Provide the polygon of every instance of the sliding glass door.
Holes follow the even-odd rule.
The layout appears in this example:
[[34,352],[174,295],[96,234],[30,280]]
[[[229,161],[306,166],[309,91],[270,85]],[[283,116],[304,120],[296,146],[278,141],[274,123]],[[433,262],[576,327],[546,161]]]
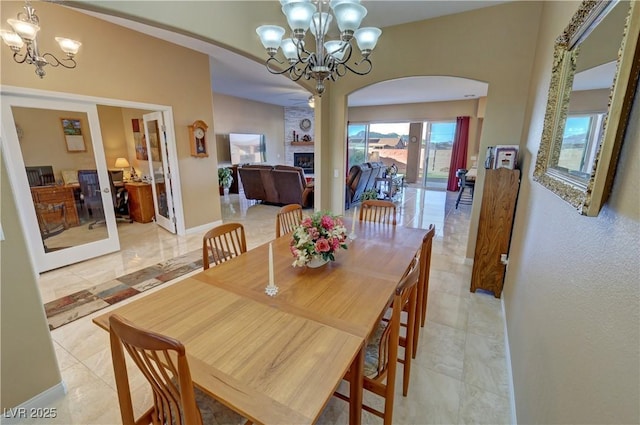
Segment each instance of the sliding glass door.
[[13,189],[30,252],[38,272],[42,272],[119,250],[119,243],[113,203],[101,135],[97,109],[94,105],[57,99],[3,94],[2,111],[2,129],[3,157]]
[[451,160],[451,156],[456,126],[456,121],[425,121],[423,124],[423,129],[420,166],[418,176],[419,180],[425,188],[437,190],[446,190],[447,182]]
[[402,122],[400,123],[350,123],[348,126],[348,133],[347,154],[348,158],[347,167],[347,172],[350,167],[365,162],[382,162],[388,167],[396,165],[399,173],[405,173],[407,161],[407,145],[409,130],[409,122]]

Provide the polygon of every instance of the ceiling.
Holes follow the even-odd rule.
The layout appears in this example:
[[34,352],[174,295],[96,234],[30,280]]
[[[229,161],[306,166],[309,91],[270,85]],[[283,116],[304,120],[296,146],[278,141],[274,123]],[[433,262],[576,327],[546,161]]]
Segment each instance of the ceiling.
[[[104,14],[78,9],[78,10],[91,15],[209,55],[212,73],[211,79],[214,92],[251,100],[283,106],[305,106],[311,93],[285,76],[270,74],[265,68],[264,63],[259,63],[207,42],[144,24]],[[412,77],[382,82],[362,89],[349,96],[348,106],[364,106],[454,100],[486,96],[488,87],[487,83],[452,77]],[[388,26],[423,20],[491,6],[507,2],[498,0],[448,1],[417,0],[411,1],[387,1],[377,0],[362,2],[369,12],[362,25],[384,28]],[[375,68],[375,51],[371,59]],[[281,25],[286,25],[286,20],[283,15]]]

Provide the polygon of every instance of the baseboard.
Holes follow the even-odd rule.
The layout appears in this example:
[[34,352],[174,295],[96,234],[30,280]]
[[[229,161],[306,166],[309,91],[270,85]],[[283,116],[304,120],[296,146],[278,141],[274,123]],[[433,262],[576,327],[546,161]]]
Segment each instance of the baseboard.
[[16,407],[9,409],[4,409],[0,422],[4,425],[13,425],[23,422],[27,419],[33,418],[42,419],[43,423],[47,423],[47,418],[55,418],[58,413],[54,409],[50,407],[57,400],[65,396],[67,389],[63,381],[62,381]]
[[218,221],[190,228],[186,230],[186,234],[204,234],[205,233],[212,228],[219,225],[223,224],[222,220],[218,220]]
[[512,370],[511,358],[510,353],[510,349],[506,319],[506,314],[504,302],[504,297],[501,298],[501,303],[503,319],[505,346],[505,355],[507,366],[509,390],[509,395],[511,411],[511,424],[517,425],[517,419],[514,388]]

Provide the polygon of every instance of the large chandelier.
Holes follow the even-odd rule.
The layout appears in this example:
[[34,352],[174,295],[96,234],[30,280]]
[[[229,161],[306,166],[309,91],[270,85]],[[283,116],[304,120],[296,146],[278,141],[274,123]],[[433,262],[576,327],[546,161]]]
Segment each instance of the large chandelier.
[[[42,79],[46,73],[43,68],[47,65],[54,67],[60,65],[66,68],[71,69],[76,67],[76,63],[73,58],[78,51],[81,43],[77,41],[61,37],[54,37],[61,49],[66,53],[67,57],[60,60],[50,53],[40,54],[37,41],[37,34],[40,29],[38,16],[36,15],[35,10],[31,5],[29,0],[25,0],[24,12],[19,12],[16,19],[8,19],[7,21],[14,31],[4,30],[0,30],[0,34],[5,43],[9,46],[14,53],[13,58],[18,63],[22,63],[33,64],[36,68],[35,73]],[[23,53],[22,48],[26,43],[26,48]]]
[[[280,0],[283,12],[291,29],[291,38],[282,39],[286,29],[275,25],[260,25],[256,30],[269,56],[266,62],[267,69],[274,74],[288,74],[294,82],[303,77],[308,80],[313,78],[316,82],[316,90],[319,96],[325,91],[325,80],[335,81],[350,71],[359,75],[366,75],[373,69],[369,57],[383,31],[373,27],[358,28],[367,13],[366,8],[359,4],[361,0],[321,0],[317,1],[305,0]],[[334,15],[340,34],[340,40],[325,40]],[[355,38],[362,57],[361,61],[348,64],[353,50],[351,41]],[[305,34],[310,27],[315,40],[315,52],[307,50],[304,40]],[[280,47],[287,61],[277,60],[276,55]],[[274,62],[280,65],[288,63],[288,67],[282,71]],[[330,7],[333,16],[328,11]]]

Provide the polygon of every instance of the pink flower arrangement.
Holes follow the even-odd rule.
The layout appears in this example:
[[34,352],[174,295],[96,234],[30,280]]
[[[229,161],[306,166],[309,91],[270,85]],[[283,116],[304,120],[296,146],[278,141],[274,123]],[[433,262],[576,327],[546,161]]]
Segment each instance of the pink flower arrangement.
[[326,260],[335,261],[334,255],[340,248],[347,249],[347,232],[341,219],[328,212],[316,212],[310,216],[304,217],[299,226],[294,230],[290,247],[292,253],[295,258],[293,266],[303,266],[314,257],[318,257]]

